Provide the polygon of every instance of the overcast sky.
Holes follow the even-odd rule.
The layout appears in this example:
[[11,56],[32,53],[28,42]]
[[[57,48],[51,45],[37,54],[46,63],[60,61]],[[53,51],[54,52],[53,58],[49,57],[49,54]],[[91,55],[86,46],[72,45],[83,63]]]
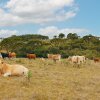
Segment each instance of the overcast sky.
[[50,38],[54,36],[54,35],[58,35],[59,33],[63,33],[67,35],[69,33],[73,32],[77,33],[81,36],[88,34],[97,35],[95,36],[100,36],[100,0],[0,0],[0,37],[8,37],[15,34],[15,35],[26,34],[40,34],[49,36]]

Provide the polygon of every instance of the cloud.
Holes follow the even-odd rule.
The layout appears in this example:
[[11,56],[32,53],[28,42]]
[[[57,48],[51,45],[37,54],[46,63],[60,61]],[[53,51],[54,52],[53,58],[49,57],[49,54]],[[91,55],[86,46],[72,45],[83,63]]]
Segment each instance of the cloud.
[[4,10],[0,9],[0,26],[12,26],[20,23],[21,21],[22,23],[22,19],[17,16],[15,16],[9,13],[4,12]]
[[59,33],[63,33],[67,36],[68,33],[76,33],[80,36],[86,35],[89,31],[90,30],[79,28],[68,28],[60,29],[54,26],[50,26],[43,28],[39,29],[37,33],[40,34],[50,36],[48,37],[53,38],[54,35],[57,35],[58,37]]
[[5,26],[21,24],[26,23],[42,24],[47,23],[56,22],[69,20],[71,18],[75,17],[77,13],[77,7],[75,3],[75,0],[9,0],[4,6],[4,8],[0,8],[0,26]]
[[18,33],[18,31],[14,30],[0,30],[0,38],[5,38],[9,37],[13,35],[17,35]]

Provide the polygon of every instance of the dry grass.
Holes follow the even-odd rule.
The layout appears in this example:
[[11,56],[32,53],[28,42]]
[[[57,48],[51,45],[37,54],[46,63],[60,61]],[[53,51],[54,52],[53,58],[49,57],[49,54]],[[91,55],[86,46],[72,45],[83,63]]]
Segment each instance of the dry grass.
[[11,64],[15,64],[16,63],[24,65],[30,69],[32,73],[32,76],[30,82],[24,77],[11,77],[3,78],[5,77],[0,77],[0,100],[100,100],[100,63],[95,64],[93,61],[87,61],[87,63],[83,65],[80,66],[80,68],[74,67],[70,64],[64,59],[60,62],[55,63],[49,60],[43,61],[40,59],[33,60],[23,59],[13,59],[11,60],[7,59],[4,61]]

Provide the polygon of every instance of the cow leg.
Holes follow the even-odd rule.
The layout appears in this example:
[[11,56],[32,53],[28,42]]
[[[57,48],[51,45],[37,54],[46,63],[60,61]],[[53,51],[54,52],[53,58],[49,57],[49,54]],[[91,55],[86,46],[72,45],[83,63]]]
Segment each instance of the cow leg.
[[6,77],[11,75],[11,73],[9,72],[6,73],[2,76]]
[[53,60],[56,64],[56,59],[54,59]]
[[2,73],[0,71],[0,76],[2,76]]
[[72,63],[74,68],[75,66],[76,68],[76,63]]
[[81,62],[77,63],[77,67],[80,68],[81,63],[79,63]]
[[78,68],[80,68],[80,64],[78,64]]

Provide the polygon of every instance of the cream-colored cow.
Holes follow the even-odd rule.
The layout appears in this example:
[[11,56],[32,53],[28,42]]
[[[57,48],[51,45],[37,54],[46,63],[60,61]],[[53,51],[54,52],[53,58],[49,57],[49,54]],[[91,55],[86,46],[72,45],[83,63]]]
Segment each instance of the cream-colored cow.
[[28,76],[28,70],[29,72],[28,68],[27,68],[22,65],[16,64],[12,64],[14,65],[4,63],[0,61],[1,62],[0,65],[0,75],[3,75],[4,77],[11,76],[22,76],[23,75]]
[[50,59],[51,59],[56,62],[58,59],[60,62],[61,56],[60,54],[49,54],[47,55],[49,60]]
[[80,64],[85,62],[86,60],[85,56],[71,56],[73,57],[69,57],[68,60],[70,60],[73,64],[77,64],[80,65]]

